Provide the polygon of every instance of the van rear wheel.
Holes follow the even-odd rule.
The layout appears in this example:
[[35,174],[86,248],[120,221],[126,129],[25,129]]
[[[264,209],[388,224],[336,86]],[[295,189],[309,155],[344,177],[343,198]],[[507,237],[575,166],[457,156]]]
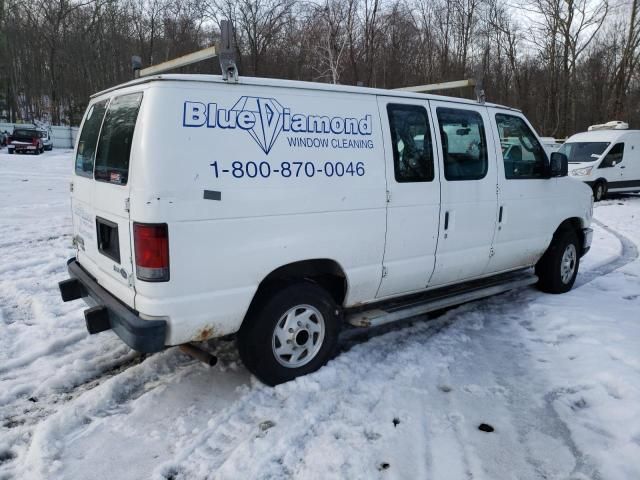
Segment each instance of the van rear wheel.
[[340,312],[335,302],[329,293],[315,283],[306,281],[277,289],[274,294],[266,295],[252,307],[238,335],[238,347],[241,358],[246,367],[260,380],[269,385],[276,385],[317,370],[331,358],[337,345],[340,325]]
[[580,258],[580,245],[578,237],[576,233],[573,229],[566,228],[559,231],[555,234],[549,247],[543,256],[536,265],[535,270],[539,278],[538,287],[544,292],[557,294],[568,292],[572,288],[578,273]]

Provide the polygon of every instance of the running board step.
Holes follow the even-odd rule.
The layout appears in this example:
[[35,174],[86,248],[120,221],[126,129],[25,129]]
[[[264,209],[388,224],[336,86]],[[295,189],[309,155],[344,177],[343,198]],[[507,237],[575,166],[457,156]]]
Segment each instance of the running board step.
[[417,301],[415,299],[403,305],[396,303],[390,306],[374,308],[346,315],[346,321],[354,327],[375,327],[458,305],[531,285],[537,282],[539,278],[534,274],[528,273],[524,275],[508,276],[498,283],[489,280],[484,284],[461,291],[436,293],[428,298]]

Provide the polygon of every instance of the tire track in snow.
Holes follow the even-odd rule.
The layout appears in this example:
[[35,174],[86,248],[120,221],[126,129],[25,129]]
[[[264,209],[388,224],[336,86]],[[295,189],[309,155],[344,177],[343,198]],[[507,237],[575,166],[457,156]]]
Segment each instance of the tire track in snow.
[[[510,420],[517,434],[517,440],[522,447],[517,450],[524,453],[525,460],[535,472],[535,478],[586,478],[597,480],[602,478],[596,466],[587,455],[583,453],[573,440],[569,428],[553,407],[553,401],[559,393],[554,390],[549,390],[548,382],[543,373],[536,368],[536,356],[527,343],[535,340],[525,337],[518,337],[514,328],[522,327],[530,333],[535,331],[536,312],[528,308],[531,301],[542,295],[530,290],[533,295],[526,295],[520,298],[515,295],[511,297],[509,302],[500,302],[498,297],[492,299],[480,308],[487,312],[485,323],[490,322],[490,315],[517,321],[510,324],[503,342],[497,342],[493,331],[486,337],[482,331],[472,341],[477,348],[484,353],[477,359],[485,365],[496,384],[502,387]],[[535,436],[557,443],[556,450],[568,452],[575,463],[573,467],[556,460],[554,464],[540,455],[540,451],[535,451]],[[471,364],[466,367],[471,371],[478,366]],[[555,468],[560,471],[548,471]],[[498,333],[503,334],[500,327]],[[483,368],[479,368],[481,376]]]
[[[504,310],[503,314],[527,312],[526,305],[545,294],[532,288],[514,291],[474,302],[469,304],[426,316],[415,317],[399,323],[371,329],[354,328],[346,330],[341,336],[341,353],[348,351],[358,344],[365,343],[375,337],[389,332],[404,329],[419,322],[424,322],[433,327],[424,332],[427,341],[455,324],[459,313],[465,315],[465,306],[474,305],[485,308],[492,304],[496,304]],[[553,403],[561,392],[551,391],[544,394],[542,407],[536,409],[542,425],[541,433],[552,433],[554,438],[562,443],[571,454],[576,463],[570,475],[584,475],[595,480],[603,478],[592,460],[580,450],[573,440],[569,428],[553,407]],[[534,392],[513,383],[505,383],[502,378],[520,378],[524,373],[501,371],[492,373],[495,383],[505,388],[510,406],[512,422],[517,431],[524,453],[529,450],[527,443],[533,426],[519,419],[522,407]],[[618,239],[622,247],[620,255],[603,265],[581,272],[573,288],[578,289],[598,278],[609,274],[637,260],[639,256],[637,247],[634,242],[608,225],[594,219],[595,224]],[[544,463],[529,453],[525,459],[536,473],[544,478],[548,475]],[[468,474],[473,477],[468,456],[464,448],[464,438],[456,430],[456,435],[460,448],[459,452]],[[510,355],[504,357],[514,359],[514,368],[520,369],[530,375],[532,369],[527,369],[521,365],[523,352],[514,348]],[[504,362],[495,357],[490,364],[504,367]],[[520,319],[520,325],[528,329],[526,320]],[[487,348],[487,355],[492,356],[491,349]],[[442,315],[451,311],[452,315]],[[474,338],[475,343],[482,340]]]
[[[4,451],[11,453],[5,462],[0,462],[0,478],[12,478],[13,470],[17,461],[21,460],[33,438],[33,434],[39,424],[63,410],[65,406],[114,377],[135,366],[143,363],[147,356],[129,352],[123,352],[123,356],[119,357],[112,361],[107,358],[96,358],[103,369],[88,378],[70,385],[40,394],[31,394],[32,388],[28,386],[21,390],[16,391],[16,397],[13,402],[0,407],[0,431],[6,441],[5,449],[0,443],[0,457]],[[0,380],[8,380],[6,377]],[[135,392],[129,392],[132,396]],[[73,362],[73,358],[68,359]],[[120,398],[124,401],[125,397]]]
[[620,256],[608,263],[582,273],[577,277],[574,288],[579,288],[599,277],[604,276],[627,265],[639,258],[638,248],[635,243],[628,238],[611,227],[594,218],[593,222],[601,228],[616,237],[620,242],[622,246],[622,251]]
[[[68,255],[68,234],[55,234],[64,228],[58,224],[62,218],[56,215],[48,219],[53,223],[41,225],[41,232],[34,238],[32,225],[18,225],[15,229],[16,238],[25,240],[6,243],[0,246],[0,321],[0,342],[2,358],[0,362],[0,437],[0,478],[10,478],[16,463],[26,448],[37,425],[68,403],[129,367],[141,362],[144,358],[132,352],[114,339],[90,339],[83,325],[80,305],[61,304],[57,291],[57,279],[64,275],[64,260]],[[48,236],[41,235],[48,230]]]
[[[222,466],[225,462],[225,458],[233,453],[243,442],[243,435],[233,429],[229,430],[228,424],[235,424],[238,413],[243,411],[242,404],[248,405],[253,403],[255,396],[251,393],[255,389],[251,389],[250,394],[237,402],[232,403],[216,420],[223,424],[219,430],[213,434],[213,438],[208,438],[201,447],[196,449],[195,457],[206,464]],[[449,315],[441,315],[430,323],[424,325],[424,330],[420,328],[421,343],[429,342],[430,338],[444,331],[459,320],[458,316],[472,309],[471,305],[459,307]],[[400,332],[400,336],[394,343],[395,347],[388,346],[380,350],[374,357],[376,364],[386,364],[389,357],[393,357],[397,351],[403,349],[402,345],[405,341],[410,341],[413,334],[412,329],[403,328],[404,332]],[[527,302],[541,295],[531,288],[524,297],[520,297],[508,294],[481,302],[475,304],[497,301],[505,306],[512,303],[522,303],[522,305],[510,305],[508,310],[517,310],[523,307]],[[470,458],[465,448],[459,449],[460,461],[465,465],[464,469],[468,475],[473,475],[474,468],[469,467],[474,464],[474,455]],[[292,436],[301,443],[305,444],[318,433],[314,428],[305,433]],[[463,447],[466,439],[464,433],[452,425],[456,444]],[[574,453],[577,465],[583,465],[580,460],[581,453],[569,445],[569,449]],[[590,466],[580,466],[578,472],[588,472],[592,475],[598,475]],[[321,415],[322,422],[330,419],[333,412],[329,410]],[[540,470],[542,466],[536,465],[535,459],[531,462],[532,468]],[[369,331],[368,340],[372,337],[379,336],[382,331],[373,336]],[[272,408],[277,409],[279,402],[274,402]],[[421,319],[415,319],[407,323],[417,323]],[[370,404],[368,409],[374,409],[376,405]],[[356,341],[354,346],[365,342],[363,341]],[[127,403],[132,399],[119,399]],[[163,381],[162,375],[158,379],[159,383]],[[527,445],[523,443],[521,448],[525,449]],[[397,326],[389,330],[398,330]],[[393,376],[400,374],[397,370]],[[284,465],[282,471],[287,471]],[[514,415],[518,410],[514,408]],[[425,431],[429,431],[428,424]],[[222,445],[229,445],[225,449]],[[255,421],[260,421],[259,416]],[[562,430],[562,425],[557,429]],[[616,259],[612,263],[616,262],[620,259]],[[245,422],[240,422],[241,426]],[[563,430],[567,430],[565,425]]]
[[[527,389],[525,384],[509,382],[505,379],[520,378],[526,374],[529,378],[527,384],[531,383],[531,368],[524,367],[523,362],[532,352],[522,343],[518,349],[514,348],[512,354],[503,357],[511,359],[513,371],[509,373],[508,363],[501,362],[499,358],[495,358],[490,364],[499,366],[501,371],[494,374],[496,383],[503,386],[512,409],[512,420],[518,431],[523,450],[527,451],[527,437],[534,428],[538,428],[540,432],[550,433],[566,447],[575,461],[575,466],[570,473],[571,477],[579,475],[596,480],[603,478],[591,458],[583,453],[573,440],[570,429],[555,409],[553,404],[564,392],[555,389],[547,392],[543,397],[543,405],[534,409],[540,413],[532,417],[539,419],[540,425],[532,425],[522,418],[522,405],[535,396],[537,389]],[[620,255],[605,264],[581,273],[573,289],[580,288],[596,279],[609,274],[637,260],[639,256],[636,244],[621,233],[599,221],[594,219],[594,223],[618,239],[622,248]],[[530,302],[545,295],[530,288],[520,292],[513,292],[479,301],[480,307],[490,310],[489,305],[497,306],[505,314],[514,311],[525,312],[525,318],[520,317],[518,323],[528,331],[533,331],[534,315],[526,308]],[[547,478],[550,473],[544,471],[544,462],[529,454],[526,459],[542,478]],[[495,356],[491,348],[486,348],[486,356]],[[473,339],[474,342],[482,341],[482,336]],[[541,385],[538,391],[545,388]],[[523,353],[522,348],[527,348]]]
[[27,246],[31,247],[38,244],[49,242],[56,240],[60,238],[71,238],[72,235],[69,233],[63,233],[56,235],[49,235],[45,237],[39,238],[34,239],[26,241],[15,241],[4,243],[0,243],[0,249],[11,247],[21,247],[23,248]]

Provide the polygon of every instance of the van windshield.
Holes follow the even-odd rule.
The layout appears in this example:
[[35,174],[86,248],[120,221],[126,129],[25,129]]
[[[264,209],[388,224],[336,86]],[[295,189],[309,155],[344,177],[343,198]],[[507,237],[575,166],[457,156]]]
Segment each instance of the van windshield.
[[114,98],[111,102],[106,113],[98,144],[96,156],[94,176],[96,180],[123,185],[127,184],[129,169],[129,159],[132,145],[132,141],[140,104],[142,97],[142,93],[135,93]]
[[557,151],[566,155],[569,163],[575,163],[592,162],[598,160],[605,150],[610,144],[609,142],[571,142],[562,145],[562,147]]

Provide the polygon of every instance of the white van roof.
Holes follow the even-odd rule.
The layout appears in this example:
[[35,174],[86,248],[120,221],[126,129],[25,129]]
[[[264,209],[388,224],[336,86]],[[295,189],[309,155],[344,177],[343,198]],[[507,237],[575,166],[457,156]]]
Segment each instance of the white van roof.
[[[476,101],[462,98],[387,89],[339,85],[324,83],[254,77],[242,77],[238,78],[237,84],[244,85],[276,87],[280,88],[313,90],[388,96],[407,98],[443,100],[459,103],[478,105]],[[140,84],[158,81],[201,82],[208,83],[227,84],[220,75],[190,74],[162,74],[137,79],[115,86],[93,94],[91,99],[116,90]],[[486,102],[482,105],[520,112],[521,110],[514,108]]]
[[567,139],[565,143],[580,142],[607,142],[614,143],[626,136],[633,135],[640,135],[640,130],[612,130],[596,130],[578,133]]

